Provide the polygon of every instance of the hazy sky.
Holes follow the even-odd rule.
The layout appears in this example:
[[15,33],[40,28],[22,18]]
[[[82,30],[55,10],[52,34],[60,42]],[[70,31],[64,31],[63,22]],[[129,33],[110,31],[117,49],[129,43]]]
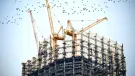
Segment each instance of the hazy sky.
[[[14,0],[0,0],[0,76],[21,76],[21,72],[22,68],[21,63],[26,61],[37,55],[35,39],[34,38],[31,21],[30,20],[30,15],[25,10],[29,8],[33,10],[33,15],[40,31],[45,38],[48,38],[50,34],[50,28],[48,20],[47,11],[45,7],[40,7],[46,2],[43,0],[24,0],[20,2],[20,0],[16,0],[16,4]],[[127,76],[135,76],[135,64],[134,66],[135,60],[135,48],[134,50],[135,44],[135,39],[134,41],[135,35],[135,22],[134,24],[135,18],[135,14],[134,16],[135,10],[135,1],[133,0],[124,0],[120,0],[120,2],[119,3],[118,0],[116,0],[111,1],[103,0],[108,2],[106,3],[102,2],[104,1],[94,0],[89,0],[87,3],[87,0],[83,0],[88,9],[93,10],[92,6],[97,8],[97,10],[93,12],[84,12],[85,15],[79,14],[70,14],[73,12],[71,8],[72,7],[74,7],[73,11],[74,10],[75,10],[79,12],[80,8],[85,7],[81,5],[82,0],[74,0],[75,2],[76,3],[71,2],[71,0],[61,0],[62,7],[64,7],[66,11],[70,13],[69,16],[67,13],[65,14],[62,13],[62,9],[60,7],[56,7],[52,8],[52,16],[54,21],[54,25],[56,32],[62,24],[65,28],[67,19],[74,20],[94,20],[106,17],[108,18],[108,21],[105,21],[98,25],[93,27],[91,30],[92,32],[99,33],[97,34],[107,38],[111,38],[112,40],[117,41],[121,44],[122,42],[124,45],[124,53],[126,57],[127,72]],[[76,22],[72,21],[73,25],[76,29],[80,29],[83,27],[87,26],[87,25],[92,22]],[[51,4],[52,5],[56,4],[57,5],[61,4],[56,0],[50,0]],[[98,8],[99,10],[102,6],[102,11],[98,11]],[[20,8],[20,11],[17,11],[16,8]],[[59,24],[57,21],[58,19],[60,22]],[[65,4],[65,1],[69,2]],[[108,5],[108,8],[104,7]],[[37,3],[37,1],[39,2],[41,3]],[[34,8],[36,8],[35,10],[34,12]],[[15,20],[15,23],[11,23],[14,22]],[[23,19],[18,19],[21,18]]]

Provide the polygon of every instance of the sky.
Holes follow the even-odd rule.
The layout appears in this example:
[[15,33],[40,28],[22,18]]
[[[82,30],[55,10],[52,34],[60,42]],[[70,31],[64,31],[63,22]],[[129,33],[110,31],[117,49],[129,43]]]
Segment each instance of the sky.
[[[87,3],[87,0],[83,0],[85,5],[87,6],[81,4],[82,0],[75,0],[75,4],[72,0],[62,0],[58,2],[58,0],[49,0],[52,7],[52,19],[53,17],[55,31],[57,32],[61,25],[63,25],[65,29],[67,22],[68,18],[72,22],[73,26],[78,30],[82,28],[82,27],[86,27],[89,24],[94,20],[104,18],[102,17],[107,17],[109,21],[104,21],[101,23],[91,28],[90,31],[98,34],[98,35],[106,37],[118,42],[119,44],[123,43],[124,47],[124,52],[126,59],[127,76],[135,76],[135,64],[134,66],[135,60],[135,54],[134,56],[135,50],[134,48],[135,46],[134,40],[135,36],[135,22],[134,24],[135,17],[134,12],[135,14],[135,1],[133,0],[120,0],[118,3],[118,0],[115,0],[114,4],[114,0],[110,1],[104,0],[104,2],[103,1],[95,0],[89,0]],[[29,8],[34,11],[32,13],[38,27],[37,31],[39,39],[40,40],[41,39],[41,35],[48,39],[51,33],[46,7],[41,7],[45,4],[45,0],[22,0],[24,1],[18,0],[0,0],[0,76],[21,76],[21,72],[22,68],[21,63],[26,61],[37,55],[36,44],[33,33],[32,26],[29,13],[25,11]],[[84,15],[81,13],[83,12],[79,13],[72,14],[73,10],[80,12],[80,11],[83,7],[87,7],[87,9],[93,10],[94,8],[98,8],[93,12],[94,11],[89,12],[83,11]],[[75,20],[93,20],[91,21],[83,21],[85,22],[77,21],[72,21]],[[62,13],[63,11],[63,7],[66,11],[66,13]],[[100,11],[102,6],[102,12],[97,10],[100,9]],[[60,23],[57,23],[59,19]],[[60,3],[62,4],[60,8]]]

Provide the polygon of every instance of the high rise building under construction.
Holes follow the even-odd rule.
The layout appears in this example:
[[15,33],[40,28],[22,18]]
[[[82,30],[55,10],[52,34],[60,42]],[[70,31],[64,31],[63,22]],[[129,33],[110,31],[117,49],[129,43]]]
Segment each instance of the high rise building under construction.
[[[84,33],[80,35],[80,38],[78,35],[77,44],[75,44],[74,40],[63,40],[63,45],[61,46],[57,46],[55,50],[55,55],[53,55],[51,44],[51,42],[46,40],[41,43],[39,47],[38,58],[35,57],[34,56],[32,60],[28,60],[26,63],[22,63],[22,76],[63,76],[126,76],[126,70],[125,57],[123,53],[123,45],[120,45],[115,42],[111,40],[106,39],[103,37],[98,36],[97,34],[92,33],[88,32],[90,33]],[[75,46],[77,46],[77,51],[74,50]],[[77,55],[74,54],[77,53]]]
[[[37,45],[38,49],[38,57],[33,57],[32,60],[28,60],[27,62],[23,63],[22,64],[22,76],[126,76],[126,66],[125,57],[123,51],[123,44],[118,44],[117,41],[114,41],[106,38],[95,33],[89,32],[83,32],[94,26],[102,21],[107,19],[106,17],[98,20],[92,24],[83,29],[76,33],[71,25],[71,22],[68,20],[67,22],[69,26],[72,31],[68,30],[69,29],[64,30],[64,36],[60,37],[58,34],[54,33],[53,25],[51,17],[50,7],[48,1],[49,0],[46,0],[48,15],[50,23],[52,36],[50,36],[50,39],[44,41],[39,43],[39,45]],[[32,12],[30,10],[31,19],[33,26],[33,30],[35,31],[34,27],[34,20],[32,16]],[[71,36],[72,39],[65,39],[65,35],[67,35]],[[57,40],[62,40],[62,44],[61,45],[57,44]],[[36,32],[35,32],[34,33],[36,38]],[[38,42],[38,40],[36,39],[37,44]],[[61,27],[59,31],[63,28]]]

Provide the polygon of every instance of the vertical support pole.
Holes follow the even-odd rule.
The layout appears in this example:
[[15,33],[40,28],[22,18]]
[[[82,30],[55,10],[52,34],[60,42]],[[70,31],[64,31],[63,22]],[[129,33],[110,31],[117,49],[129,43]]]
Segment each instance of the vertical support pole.
[[[53,47],[50,47],[50,54],[49,52],[50,56],[49,54],[50,57],[49,59],[50,61],[51,64],[52,62],[53,53],[52,55],[53,50],[56,50],[51,48]],[[51,42],[51,35],[50,38],[50,46],[52,45]]]
[[75,56],[73,56],[73,76],[75,76],[75,71],[74,73],[75,69],[74,71],[75,65],[74,67],[75,61]]
[[47,59],[47,50],[45,50],[44,53],[43,58],[44,56],[44,68],[47,64],[47,61],[46,63]]
[[57,72],[57,69],[56,64],[57,66],[56,61],[58,59],[55,59],[54,62],[55,66],[54,64],[55,72],[55,76],[56,76]]
[[57,57],[58,54],[56,52],[55,56],[55,60],[54,61],[55,67],[54,65],[55,69],[55,76],[58,76],[56,75],[57,73],[57,66],[56,68],[57,62],[56,64],[57,59],[58,55]]
[[54,60],[57,60],[58,58],[58,53],[59,49],[57,47],[55,50],[55,55]]
[[109,74],[108,72],[109,76],[113,76],[113,63],[112,59],[113,61],[112,52],[110,48],[110,40],[109,38],[108,45],[108,59],[109,63],[108,61],[109,65],[109,70],[108,68],[109,72],[108,70]]
[[91,76],[93,76],[94,72],[94,70],[93,63],[94,65],[93,59],[94,55],[93,57],[93,48],[91,46],[91,52],[90,50],[91,54],[91,62],[90,67],[91,65]]
[[41,69],[42,60],[42,56],[41,51],[42,46],[39,42],[39,46],[38,59],[38,69]]
[[57,46],[55,49],[55,56],[54,54],[55,58],[54,62],[55,66],[55,76],[57,76],[57,63],[59,52],[58,54],[59,48]]
[[123,52],[124,52],[123,48],[123,44],[122,43],[121,50],[121,66],[122,72],[122,76],[126,76],[126,66],[125,57]]
[[63,57],[65,60],[66,56],[66,44],[65,39],[64,37],[63,44]]
[[116,76],[119,76],[119,54],[117,48],[117,41],[115,44],[115,56],[116,68]]
[[[49,58],[49,62],[48,66],[51,62],[52,64],[52,52],[55,50],[53,49],[52,48],[52,44],[51,35],[50,38],[50,45]],[[50,74],[51,70],[50,72],[50,66],[49,68],[49,76],[51,76],[51,72]],[[54,54],[55,53],[53,53],[53,54]]]
[[108,69],[107,70],[107,74],[110,76],[110,67],[111,69],[110,62],[110,58],[111,60],[110,55],[110,38],[107,44],[108,47],[107,52],[107,57],[108,55],[107,60],[107,62],[108,66],[107,64]]
[[75,40],[74,42],[75,38],[74,40],[75,36],[74,32],[73,30],[72,42],[72,58],[73,60],[72,61],[73,65],[72,63],[73,69],[73,73],[72,71],[73,76],[75,76],[74,73],[74,64],[75,60],[74,62],[75,58]]
[[[64,37],[63,44],[63,54],[64,58],[63,56],[64,62],[64,68],[63,66],[64,70],[64,76],[66,76],[65,73],[66,73],[65,68],[66,65],[65,64],[66,52],[66,44],[65,39]],[[65,30],[64,29],[64,31],[65,31]]]
[[[111,76],[114,76],[114,63],[113,62],[114,58],[113,54],[111,54]],[[111,52],[112,53],[112,49]]]
[[84,43],[83,38],[83,33],[81,31],[81,42],[80,40],[81,46],[81,59],[82,57],[81,62],[82,74],[83,76],[84,74],[84,65],[83,62],[84,64],[83,60],[84,61],[83,57],[84,59],[83,53],[84,55],[83,46],[83,41]]
[[32,70],[31,67],[32,69],[31,65],[32,67],[31,62],[29,59],[27,62],[27,64],[28,76],[30,76],[30,75],[32,71],[30,70]]
[[[44,63],[43,61],[44,65],[43,67],[45,68],[47,64],[47,57],[48,53],[47,55],[47,49],[48,41],[44,40],[43,44],[44,42],[43,46],[44,50],[43,53]],[[46,76],[46,70],[44,68],[44,75]]]
[[44,66],[45,68],[47,61],[46,63],[47,59],[47,47],[48,43],[45,39],[44,41],[43,44],[44,42],[43,47],[44,51],[43,52],[44,62]]
[[[94,48],[95,54],[95,67],[97,67],[98,60],[98,56],[97,45],[97,32],[95,36],[94,35],[95,39],[95,50]],[[95,69],[94,72],[95,76],[97,76],[97,68],[93,68]]]
[[55,47],[56,48],[52,50],[54,50],[54,55],[52,54],[53,59],[56,61],[58,58],[58,54],[59,48],[57,47],[59,46]]
[[22,63],[22,76],[26,76],[26,63]]
[[89,72],[89,76],[93,76],[91,74],[92,64],[92,60],[91,56],[92,58],[91,50],[92,52],[91,48],[90,37],[90,32],[89,30],[88,37],[88,58],[89,62],[88,60],[89,68],[88,66]]
[[72,42],[72,56],[75,56],[75,46],[74,35],[75,35],[73,30]]
[[[107,52],[105,52],[105,50],[104,51],[105,54],[104,55],[105,58],[104,59],[105,60],[104,62],[105,62],[104,68],[105,67],[105,70],[104,70],[105,71],[105,76],[107,76],[108,75],[108,61],[107,58],[108,58],[108,53]],[[104,44],[105,45],[105,43]],[[107,51],[107,50],[106,51]]]
[[33,72],[37,69],[36,66],[36,57],[33,57],[32,66],[32,72]]
[[74,34],[74,40],[75,44],[74,42],[75,46],[74,50],[75,52],[75,56],[77,56],[77,50],[78,52],[77,47],[77,35]]
[[56,52],[55,51],[57,47],[57,40],[56,39],[52,39],[54,40],[50,42],[54,44],[50,44],[54,46],[50,47],[52,48],[52,60],[55,60],[54,56],[55,58],[55,54]]
[[102,46],[101,50],[102,56],[102,70],[103,68],[102,76],[105,76],[106,72],[105,74],[105,58],[104,45],[104,37],[102,37],[101,42],[101,46]]
[[84,54],[83,47],[83,41],[84,43],[83,38],[83,33],[81,33],[81,42],[80,40],[81,48],[81,57],[83,57],[83,52]]

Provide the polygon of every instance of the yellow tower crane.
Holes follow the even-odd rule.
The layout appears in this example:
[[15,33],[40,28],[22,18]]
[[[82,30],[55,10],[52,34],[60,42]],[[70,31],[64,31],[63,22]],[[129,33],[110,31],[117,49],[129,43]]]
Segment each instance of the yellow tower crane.
[[51,32],[53,39],[52,43],[54,44],[52,45],[53,51],[53,55],[55,55],[55,53],[54,49],[55,49],[57,44],[57,40],[64,40],[64,36],[59,36],[59,32],[62,30],[63,30],[63,26],[61,26],[58,32],[58,33],[54,32],[54,28],[51,14],[50,6],[48,0],[46,0],[46,4],[48,15],[50,26]]
[[[96,25],[104,20],[108,20],[107,19],[105,16],[104,18],[100,19],[93,23],[89,25],[83,29],[79,31],[76,33],[74,33],[74,30],[76,29],[73,28],[70,20],[67,21],[67,25],[68,23],[66,30],[65,29],[65,34],[66,34],[73,37],[74,42],[75,40],[75,45],[77,41],[77,35],[78,35],[83,32],[87,30]],[[75,46],[74,52],[75,50],[75,56],[77,56],[77,46]],[[69,28],[70,26],[70,30]]]

